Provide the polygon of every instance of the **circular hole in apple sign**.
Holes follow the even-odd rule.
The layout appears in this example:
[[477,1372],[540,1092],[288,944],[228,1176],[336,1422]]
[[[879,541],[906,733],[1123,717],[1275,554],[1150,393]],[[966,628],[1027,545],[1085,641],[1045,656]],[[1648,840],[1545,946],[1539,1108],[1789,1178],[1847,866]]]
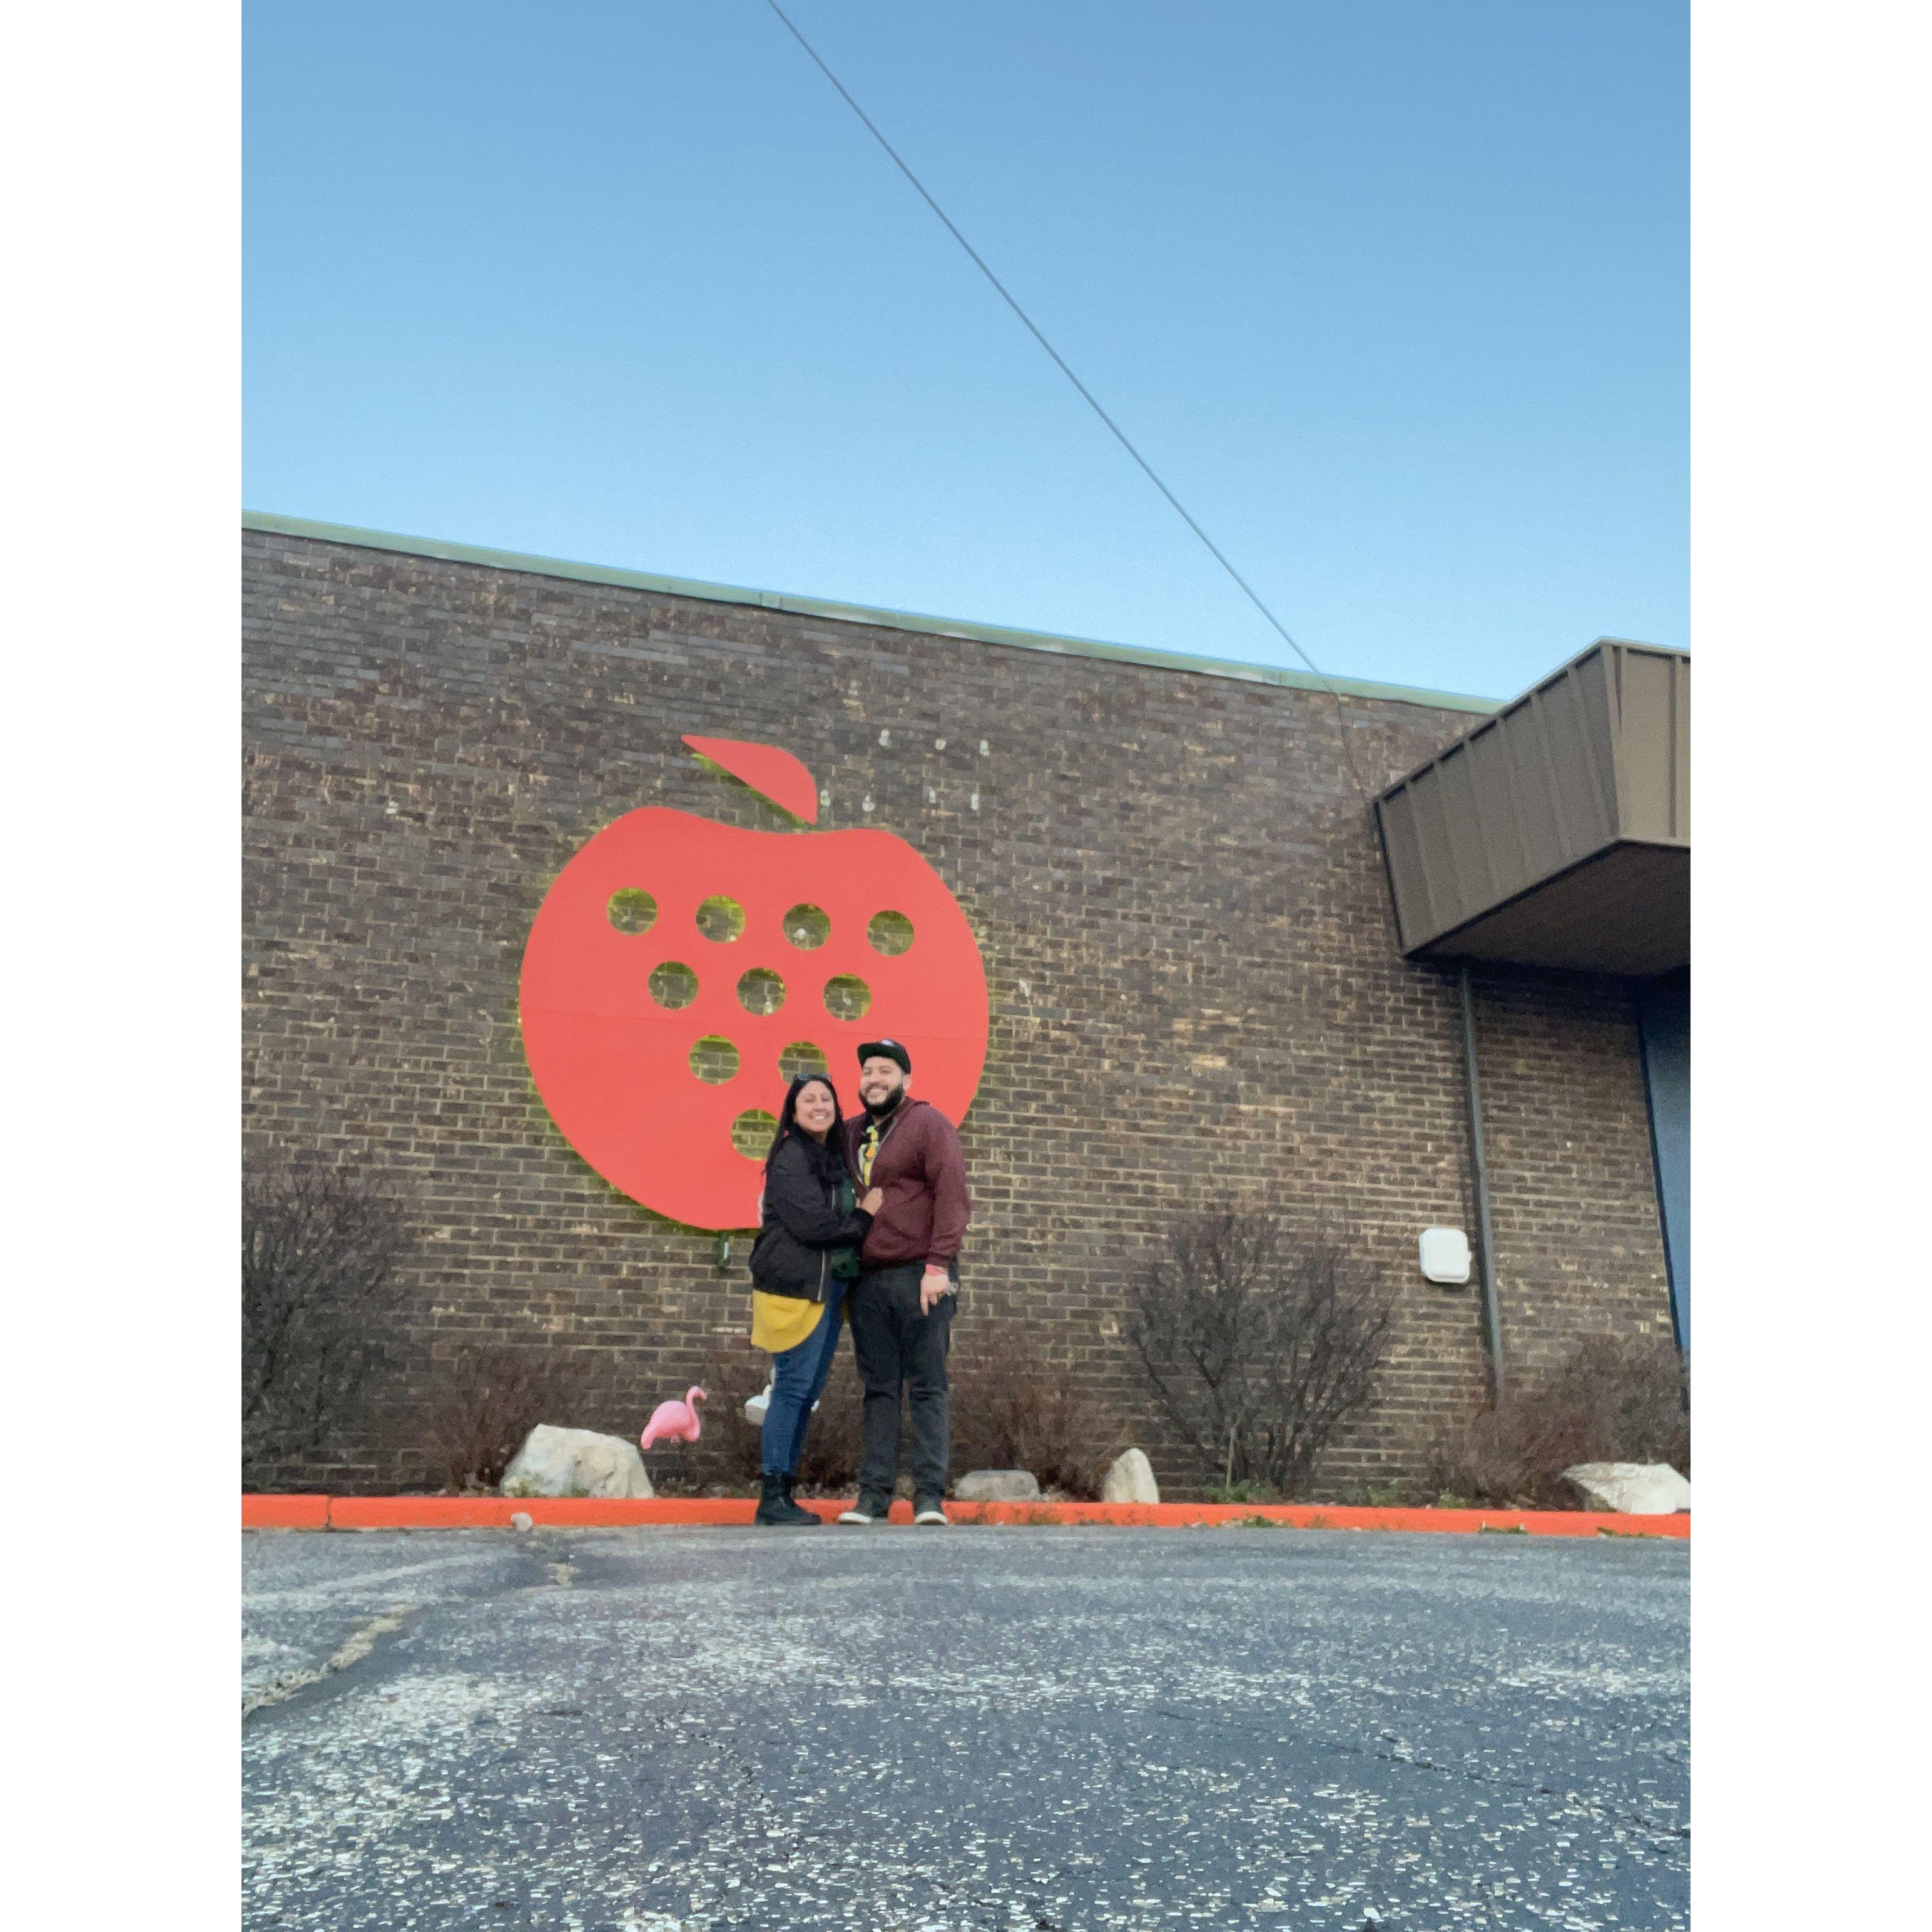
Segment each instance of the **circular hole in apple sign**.
[[755,1016],[766,1016],[776,1012],[784,1003],[787,990],[782,976],[770,969],[757,967],[746,972],[738,981],[736,990],[739,1002],[747,1012]]
[[719,1035],[706,1035],[695,1042],[687,1056],[691,1070],[700,1081],[715,1084],[729,1082],[736,1073],[740,1064],[740,1054],[731,1042]]
[[610,924],[620,933],[634,935],[647,932],[656,919],[658,908],[653,896],[642,889],[627,888],[613,892],[607,904],[606,912]]
[[872,1004],[872,991],[863,980],[854,974],[842,974],[830,979],[824,986],[823,998],[828,1012],[837,1021],[854,1022],[862,1018]]
[[891,957],[907,952],[914,944],[914,929],[910,918],[897,910],[885,910],[874,914],[867,925],[867,938],[874,951]]
[[788,1045],[780,1055],[778,1066],[781,1074],[788,1082],[809,1076],[826,1076],[829,1071],[829,1062],[823,1050],[810,1041],[798,1041]]
[[830,936],[830,922],[828,915],[816,905],[802,902],[791,908],[783,916],[782,926],[788,940],[802,950],[814,950],[823,945]]
[[700,986],[694,970],[680,962],[664,962],[652,969],[646,983],[652,999],[661,1006],[674,1011],[687,1006],[697,997]]
[[728,896],[718,895],[706,898],[697,909],[695,920],[698,930],[704,938],[717,943],[729,943],[739,938],[745,927],[745,915],[742,905]]
[[777,1124],[775,1117],[765,1110],[755,1108],[743,1112],[734,1120],[730,1130],[732,1144],[737,1153],[750,1160],[763,1160],[770,1150]]

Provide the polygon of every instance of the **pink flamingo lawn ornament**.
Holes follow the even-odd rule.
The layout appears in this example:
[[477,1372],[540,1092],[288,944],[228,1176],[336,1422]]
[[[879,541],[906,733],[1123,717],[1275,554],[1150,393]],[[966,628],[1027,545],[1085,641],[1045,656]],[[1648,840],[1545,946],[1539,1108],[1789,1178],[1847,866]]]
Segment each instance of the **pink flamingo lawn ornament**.
[[697,1405],[708,1400],[707,1393],[700,1387],[690,1387],[683,1400],[670,1400],[659,1404],[652,1412],[640,1438],[640,1449],[647,1450],[661,1438],[695,1443],[700,1436],[701,1424]]

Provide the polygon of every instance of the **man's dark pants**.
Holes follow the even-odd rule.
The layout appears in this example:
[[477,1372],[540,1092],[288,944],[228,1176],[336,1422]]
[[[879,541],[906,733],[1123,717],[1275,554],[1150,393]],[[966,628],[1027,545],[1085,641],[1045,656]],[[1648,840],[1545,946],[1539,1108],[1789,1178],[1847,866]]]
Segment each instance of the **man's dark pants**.
[[916,1501],[940,1500],[946,1486],[950,1448],[946,1360],[956,1294],[942,1297],[929,1314],[922,1315],[919,1302],[925,1264],[918,1262],[862,1274],[848,1298],[848,1309],[858,1370],[864,1392],[862,1444],[858,1483],[860,1504],[882,1514],[896,1488],[902,1388],[908,1394],[914,1444],[912,1475]]

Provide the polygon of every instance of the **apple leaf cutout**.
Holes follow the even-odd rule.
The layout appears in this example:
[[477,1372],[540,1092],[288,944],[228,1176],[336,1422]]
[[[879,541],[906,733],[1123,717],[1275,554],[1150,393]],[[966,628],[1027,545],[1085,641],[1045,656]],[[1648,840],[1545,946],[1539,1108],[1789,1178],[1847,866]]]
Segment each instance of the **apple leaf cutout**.
[[756,742],[688,735],[682,741],[698,754],[746,784],[794,818],[808,825],[816,822],[818,809],[818,788],[811,772],[797,758],[779,748]]

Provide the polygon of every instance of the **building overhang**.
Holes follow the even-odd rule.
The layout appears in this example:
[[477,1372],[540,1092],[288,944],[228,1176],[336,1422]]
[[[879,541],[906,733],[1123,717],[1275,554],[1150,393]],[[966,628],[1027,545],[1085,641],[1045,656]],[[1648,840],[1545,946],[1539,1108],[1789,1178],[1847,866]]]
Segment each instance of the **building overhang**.
[[1689,656],[1683,652],[1604,639],[1383,793],[1376,806],[1404,956],[1412,958],[1463,959],[1648,976],[1688,964],[1690,940]]

